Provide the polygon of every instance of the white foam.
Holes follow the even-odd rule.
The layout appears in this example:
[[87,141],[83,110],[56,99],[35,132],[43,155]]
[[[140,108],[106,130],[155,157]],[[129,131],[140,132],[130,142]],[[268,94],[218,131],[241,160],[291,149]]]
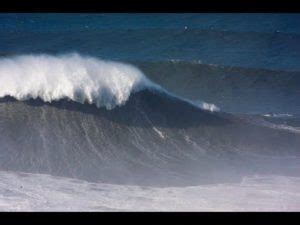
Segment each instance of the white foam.
[[19,100],[23,100],[41,98],[43,101],[48,102],[65,98],[82,103],[86,102],[95,104],[99,107],[103,106],[110,109],[118,105],[124,104],[132,93],[153,85],[138,69],[132,66],[121,63],[100,60],[95,58],[84,56],[77,54],[69,54],[60,56],[40,55],[26,55],[9,58],[0,59],[0,97],[11,96]]
[[184,187],[167,187],[163,188],[108,184],[104,183],[90,183],[86,181],[40,174],[19,173],[0,171],[0,210],[3,211],[300,211],[300,188],[299,190],[300,179],[295,177],[273,176],[261,176],[245,177],[240,183],[224,183]]

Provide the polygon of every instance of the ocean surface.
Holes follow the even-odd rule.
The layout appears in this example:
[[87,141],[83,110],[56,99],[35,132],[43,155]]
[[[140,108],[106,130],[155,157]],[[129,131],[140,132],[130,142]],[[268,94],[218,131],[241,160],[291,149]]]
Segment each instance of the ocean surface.
[[300,14],[200,14],[9,14],[1,13],[0,18],[0,211],[300,211]]

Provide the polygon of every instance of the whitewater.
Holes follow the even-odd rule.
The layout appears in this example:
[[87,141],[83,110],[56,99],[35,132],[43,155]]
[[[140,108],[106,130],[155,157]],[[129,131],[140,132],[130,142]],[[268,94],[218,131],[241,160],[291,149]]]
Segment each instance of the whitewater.
[[82,57],[77,54],[58,56],[40,55],[36,56],[32,55],[1,59],[0,64],[0,97],[11,96],[19,100],[25,100],[29,98],[40,98],[44,101],[49,102],[65,98],[82,103],[86,102],[95,104],[99,107],[103,106],[109,109],[126,102],[131,92],[140,90],[151,85],[151,84],[140,71],[133,67],[122,63],[108,62],[103,61],[90,57]]
[[125,211],[129,212],[144,211],[173,211],[177,212],[188,211],[208,211],[233,212],[254,211],[259,212],[263,211],[267,212],[272,211],[298,211],[300,202],[300,191],[298,187],[300,183],[300,179],[294,177],[272,176],[259,176],[245,177],[240,183],[226,183],[197,186],[158,188],[139,186],[118,185],[103,183],[90,183],[80,180],[61,177],[56,177],[43,174],[14,173],[0,172],[0,209],[4,211],[65,211],[74,212],[83,211],[103,211],[112,212]]

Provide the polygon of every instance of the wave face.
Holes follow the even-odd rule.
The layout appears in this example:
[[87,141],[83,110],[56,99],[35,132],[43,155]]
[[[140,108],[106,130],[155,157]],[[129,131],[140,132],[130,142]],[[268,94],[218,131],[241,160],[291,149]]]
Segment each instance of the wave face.
[[186,102],[162,93],[144,90],[130,96],[125,105],[109,110],[88,104],[83,104],[65,100],[48,103],[38,100],[17,101],[5,97],[0,104],[0,166],[1,170],[7,170],[40,173],[77,178],[95,182],[121,183],[143,185],[176,185],[181,186],[201,183],[233,180],[245,174],[252,174],[260,170],[276,173],[296,173],[293,162],[299,159],[300,133],[251,122],[246,119],[238,118],[227,114],[202,110]]
[[77,178],[95,182],[147,185],[175,185],[179,186],[236,179],[246,174],[254,174],[259,171],[281,174],[296,174],[298,170],[293,163],[299,159],[300,133],[296,130],[248,117],[242,117],[222,112],[204,110],[193,102],[173,95],[147,79],[138,69],[122,63],[106,62],[93,58],[76,55],[52,56],[45,55],[33,56],[24,56],[2,59],[0,65],[1,96],[0,107],[0,169],[27,172],[40,173]]
[[132,92],[138,91],[148,87],[155,86],[137,69],[129,65],[113,62],[103,61],[90,57],[84,57],[77,54],[71,54],[54,57],[56,56],[44,55],[27,55],[10,58],[5,58],[0,60],[0,97],[10,96],[19,100],[34,99],[39,98],[46,102],[50,102],[65,98],[82,103],[86,102],[95,104],[99,107],[103,106],[109,109],[125,103]]

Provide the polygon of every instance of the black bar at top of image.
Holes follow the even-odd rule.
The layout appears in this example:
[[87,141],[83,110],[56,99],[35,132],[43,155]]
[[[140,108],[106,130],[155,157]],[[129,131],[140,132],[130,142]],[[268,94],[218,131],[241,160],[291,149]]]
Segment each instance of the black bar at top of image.
[[138,13],[147,12],[177,12],[181,13],[188,12],[300,12],[299,4],[297,0],[282,0],[280,1],[256,0],[184,0],[109,0],[2,0],[0,6],[0,11],[3,12],[89,12],[93,13],[118,12],[134,12]]

